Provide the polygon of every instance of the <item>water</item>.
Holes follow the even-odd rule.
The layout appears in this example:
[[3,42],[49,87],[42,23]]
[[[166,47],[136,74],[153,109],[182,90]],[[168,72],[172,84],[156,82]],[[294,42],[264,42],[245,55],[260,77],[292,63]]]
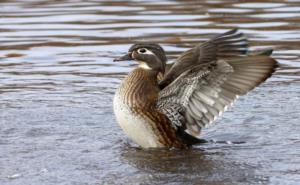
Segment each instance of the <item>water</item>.
[[[227,184],[299,184],[300,180],[300,82],[300,1],[294,0],[237,1],[233,0],[195,1],[128,1],[38,0],[7,0],[0,3],[0,185],[6,185],[95,184],[206,184],[214,185]],[[175,58],[179,53],[216,34],[238,26],[251,40],[252,50],[272,47],[276,50],[273,55],[282,65],[271,79],[247,95],[239,99],[236,105],[212,126],[204,130],[203,138],[225,141],[245,142],[241,144],[208,144],[185,151],[141,150],[129,142],[116,123],[112,109],[112,98],[117,87],[124,76],[134,67],[134,63],[113,63],[112,59],[126,52],[129,46],[137,41],[151,41],[161,43],[168,52],[169,59]]]

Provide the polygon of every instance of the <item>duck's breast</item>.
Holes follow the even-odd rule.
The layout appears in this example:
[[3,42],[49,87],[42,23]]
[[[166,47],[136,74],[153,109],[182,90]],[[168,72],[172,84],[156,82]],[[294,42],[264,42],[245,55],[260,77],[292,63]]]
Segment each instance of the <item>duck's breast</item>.
[[114,98],[114,111],[117,121],[122,129],[127,134],[129,138],[139,145],[144,148],[151,148],[164,147],[159,141],[159,140],[153,129],[151,127],[152,124],[150,119],[148,119],[135,111],[128,105],[123,101],[122,94],[118,91],[117,91]]

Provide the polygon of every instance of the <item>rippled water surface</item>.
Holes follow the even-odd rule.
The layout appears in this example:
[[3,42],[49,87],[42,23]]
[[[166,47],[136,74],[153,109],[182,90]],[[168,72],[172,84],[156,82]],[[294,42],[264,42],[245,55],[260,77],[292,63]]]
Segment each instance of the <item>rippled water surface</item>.
[[[212,185],[229,184],[300,184],[300,77],[300,0],[245,1],[227,0],[199,1],[150,1],[140,0],[132,1],[52,0],[2,0],[0,4],[0,185],[8,185],[93,184],[208,184]],[[240,98],[236,105],[212,126],[204,130],[203,138],[224,141],[234,141],[245,142],[240,144],[208,144],[185,151],[145,151],[134,147],[117,125],[112,110],[112,99],[115,91],[122,78],[134,67],[134,63],[113,63],[112,59],[124,53],[133,42],[140,41],[151,41],[161,43],[167,52],[170,60],[195,44],[205,41],[213,35],[238,26],[249,37],[253,49],[274,48],[273,57],[279,61],[281,66],[272,78],[246,96]]]

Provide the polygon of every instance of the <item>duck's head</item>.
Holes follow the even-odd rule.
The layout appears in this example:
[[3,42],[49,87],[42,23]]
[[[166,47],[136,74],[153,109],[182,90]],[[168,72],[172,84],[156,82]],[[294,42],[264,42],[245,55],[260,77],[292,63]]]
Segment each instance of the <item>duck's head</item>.
[[113,60],[115,61],[134,60],[138,62],[139,63],[139,67],[147,70],[151,70],[155,72],[160,72],[164,73],[165,71],[165,67],[167,59],[165,53],[163,49],[160,45],[153,43],[138,43],[130,47],[127,54],[119,58]]

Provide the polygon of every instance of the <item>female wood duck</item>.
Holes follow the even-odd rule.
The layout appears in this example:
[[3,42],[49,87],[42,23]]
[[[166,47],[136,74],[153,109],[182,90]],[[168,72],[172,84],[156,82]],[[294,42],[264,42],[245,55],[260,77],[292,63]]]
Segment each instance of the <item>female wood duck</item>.
[[[243,34],[239,33],[236,28],[225,33],[221,34],[202,44],[200,44],[182,54],[168,70],[166,64],[167,59],[164,50],[158,44],[150,43],[142,43],[136,44],[131,47],[126,55],[113,61],[134,60],[138,63],[138,67],[133,70],[122,82],[114,97],[114,110],[118,123],[128,136],[131,139],[143,148],[184,148],[204,141],[199,138],[201,129],[216,120],[240,95],[244,95],[270,77],[275,70],[277,61],[264,54],[256,55],[247,55],[248,49],[248,44],[247,40]],[[163,75],[162,80],[158,77]]]

